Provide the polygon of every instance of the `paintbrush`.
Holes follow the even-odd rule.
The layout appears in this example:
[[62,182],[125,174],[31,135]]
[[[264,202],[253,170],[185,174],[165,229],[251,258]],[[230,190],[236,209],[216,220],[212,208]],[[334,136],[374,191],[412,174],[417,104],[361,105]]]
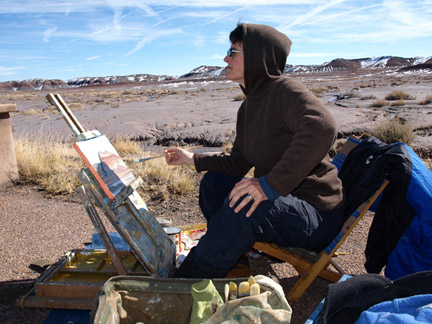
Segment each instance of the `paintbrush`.
[[[150,157],[139,159],[134,161],[134,163],[139,163],[147,161],[153,159],[160,158],[165,156],[165,154],[162,154],[158,155]],[[203,145],[199,145],[197,146],[190,147],[186,147],[183,149],[190,150],[198,148],[203,147]]]

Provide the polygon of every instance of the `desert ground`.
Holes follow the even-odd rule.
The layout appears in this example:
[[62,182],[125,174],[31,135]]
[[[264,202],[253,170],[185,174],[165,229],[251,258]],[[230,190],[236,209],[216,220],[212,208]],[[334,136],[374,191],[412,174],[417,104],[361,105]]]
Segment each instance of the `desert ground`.
[[[66,142],[73,142],[73,134],[59,114],[45,99],[45,95],[50,92],[60,93],[86,130],[96,129],[110,138],[130,138],[141,142],[144,150],[160,150],[161,146],[177,144],[200,144],[212,149],[234,139],[236,114],[240,104],[241,90],[233,83],[220,80],[179,80],[175,82],[138,85],[131,87],[101,87],[10,92],[0,92],[0,103],[17,103],[18,112],[12,114],[13,137],[54,137]],[[89,242],[94,229],[83,207],[75,195],[52,197],[37,186],[26,185],[11,187],[0,193],[0,221],[3,225],[0,229],[0,323],[42,323],[50,310],[30,308],[20,308],[15,305],[15,291],[22,292],[39,275],[27,267],[31,262],[42,258],[54,264],[66,251],[83,247],[85,242]],[[384,121],[397,117],[413,125],[416,136],[411,146],[425,158],[430,158],[432,154],[432,104],[420,106],[419,102],[432,93],[432,74],[403,74],[392,72],[381,71],[362,73],[329,73],[297,75],[292,76],[314,91],[330,110],[337,121],[340,141],[353,134],[358,136],[371,131]],[[146,203],[156,216],[166,216],[173,220],[174,225],[192,224],[204,221],[198,207],[197,189],[193,194],[186,196],[174,196],[164,200],[152,199]],[[357,227],[348,241],[344,243],[337,258],[339,265],[350,275],[365,273],[363,254],[373,213],[369,213]],[[298,278],[296,272],[288,265],[262,256],[256,259],[250,258],[250,263],[253,274],[273,274],[277,276],[286,293]],[[290,303],[293,309],[292,323],[303,323],[324,296],[328,282],[318,278],[301,299]],[[405,91],[412,97],[401,106],[371,107],[373,103],[395,90]]]
[[[236,84],[228,81],[202,80],[178,80],[174,82],[164,82],[157,84],[147,84],[124,87],[97,87],[0,93],[0,103],[16,103],[19,111],[12,116],[14,136],[41,134],[51,134],[63,139],[71,138],[72,134],[54,107],[48,104],[45,95],[50,92],[60,93],[86,131],[96,129],[110,138],[121,137],[132,138],[141,141],[145,145],[167,145],[171,142],[186,143],[200,142],[207,146],[219,146],[234,139],[236,114],[240,103],[236,98],[241,95],[241,90]],[[432,125],[432,104],[423,105],[419,104],[425,97],[432,94],[432,73],[403,73],[381,71],[373,73],[368,71],[360,73],[343,72],[301,74],[292,76],[304,84],[318,96],[332,113],[338,125],[339,137],[345,137],[352,134],[360,135],[371,131],[384,121],[396,117],[410,122],[415,130],[416,136],[412,144],[413,147],[432,152],[432,144],[430,140]],[[393,91],[402,91],[410,95],[410,99],[404,101],[399,107],[392,101],[391,106],[371,107],[376,101],[382,100]]]

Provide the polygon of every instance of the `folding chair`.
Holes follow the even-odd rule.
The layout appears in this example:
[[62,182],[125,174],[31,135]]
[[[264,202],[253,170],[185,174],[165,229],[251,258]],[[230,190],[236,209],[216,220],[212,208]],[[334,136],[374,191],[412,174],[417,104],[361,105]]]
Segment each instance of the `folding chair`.
[[[339,233],[327,247],[323,251],[319,253],[300,248],[281,247],[273,243],[259,242],[255,242],[253,248],[283,261],[291,263],[299,274],[300,278],[289,292],[287,296],[289,300],[298,300],[315,279],[319,276],[332,282],[336,282],[341,279],[344,272],[332,259],[342,244],[383,191],[390,181],[385,180],[378,190],[368,199],[357,208],[347,219],[344,223]],[[332,161],[340,171],[341,167],[350,151],[360,143],[358,139],[350,137]],[[330,263],[335,270],[329,269]]]

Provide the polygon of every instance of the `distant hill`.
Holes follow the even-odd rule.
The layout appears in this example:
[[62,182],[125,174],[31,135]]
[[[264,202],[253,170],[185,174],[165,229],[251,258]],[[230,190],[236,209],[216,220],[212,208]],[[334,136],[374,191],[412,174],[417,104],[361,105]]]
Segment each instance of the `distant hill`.
[[330,62],[321,65],[301,66],[287,66],[286,72],[321,72],[344,71],[352,71],[370,69],[380,69],[395,70],[399,71],[400,69],[412,67],[420,65],[429,60],[429,62],[432,58],[407,58],[388,56],[382,56],[380,57],[353,59],[347,59],[339,58],[335,59]]
[[[117,85],[117,86],[159,82],[176,81],[188,79],[222,79],[225,75],[225,67],[213,66],[200,66],[185,74],[179,77],[169,76],[166,75],[162,76],[146,74],[139,74],[123,76],[87,77],[72,79],[66,81],[55,79],[57,80],[32,79],[20,81],[12,81],[0,82],[0,91],[9,90],[32,90],[53,89],[70,88]],[[378,69],[392,71],[403,72],[432,72],[432,57],[424,58],[406,58],[390,56],[382,56],[380,57],[353,59],[348,59],[338,58],[320,65],[287,65],[284,73],[288,74],[295,73],[304,73],[327,72],[349,71],[374,70]]]
[[400,72],[417,71],[422,70],[426,70],[432,72],[432,58],[430,58],[423,63],[416,64],[404,67],[399,70]]
[[224,67],[212,66],[201,66],[199,67],[194,69],[188,73],[184,75],[183,75],[179,78],[204,78],[221,77],[225,76],[225,69]]
[[169,76],[161,76],[145,74],[135,74],[137,75],[118,76],[96,77],[86,77],[71,79],[66,81],[60,80],[32,79],[21,81],[12,81],[0,82],[0,90],[35,90],[50,89],[73,88],[92,86],[129,85],[145,83],[150,83],[174,80],[177,78]]

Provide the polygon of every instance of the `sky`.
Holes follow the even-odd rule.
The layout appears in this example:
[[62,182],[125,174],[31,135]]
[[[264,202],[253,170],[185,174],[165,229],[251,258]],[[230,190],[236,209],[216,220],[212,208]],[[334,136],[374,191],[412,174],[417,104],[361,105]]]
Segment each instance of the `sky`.
[[35,78],[68,80],[72,78],[138,74],[147,74],[181,76],[202,65],[225,66],[223,59],[229,46],[229,34],[239,22],[271,25],[291,38],[293,43],[287,63],[295,65],[310,64],[322,64],[337,58],[351,59],[377,56],[432,57],[432,0],[384,0],[380,1],[358,0],[287,0],[283,1],[273,0],[109,0],[0,0],[0,81],[23,80]]

